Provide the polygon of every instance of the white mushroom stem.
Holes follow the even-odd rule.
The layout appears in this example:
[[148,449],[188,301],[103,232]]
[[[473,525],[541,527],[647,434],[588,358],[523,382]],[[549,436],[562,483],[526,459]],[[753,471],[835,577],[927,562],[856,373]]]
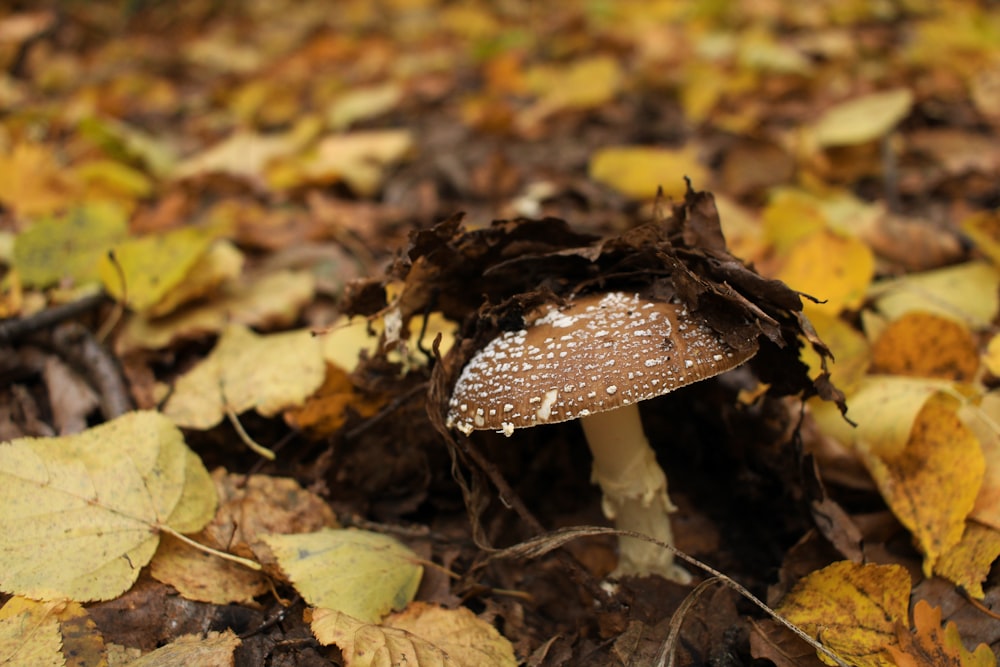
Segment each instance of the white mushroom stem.
[[[631,404],[612,410],[582,417],[581,423],[594,459],[592,480],[600,486],[603,493],[602,508],[606,516],[614,521],[616,528],[641,533],[672,546],[674,542],[668,514],[675,510],[667,495],[667,480],[644,433],[637,404]],[[621,537],[619,541],[619,562],[614,574],[640,576],[655,574],[684,583],[691,581],[691,575],[675,563],[673,553],[653,543],[633,538]]]

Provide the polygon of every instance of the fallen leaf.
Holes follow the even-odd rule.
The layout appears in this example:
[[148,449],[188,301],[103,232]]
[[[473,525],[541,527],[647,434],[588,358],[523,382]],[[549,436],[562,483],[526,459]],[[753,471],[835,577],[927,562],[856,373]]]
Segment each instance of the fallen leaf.
[[355,131],[350,133],[330,135],[320,140],[314,150],[300,161],[291,175],[286,175],[279,171],[273,172],[270,181],[273,187],[285,188],[304,183],[325,183],[346,182],[360,197],[369,197],[375,194],[381,185],[383,174],[387,167],[402,160],[413,149],[414,139],[410,129],[387,129],[383,130]]
[[872,345],[872,372],[906,376],[927,377],[966,382],[971,381],[977,371],[979,363],[978,346],[969,330],[953,319],[930,313],[910,310],[889,324],[879,335]]
[[458,665],[470,667],[489,665],[495,667],[514,667],[519,664],[510,642],[499,633],[494,626],[479,618],[467,608],[448,609],[420,602],[413,602],[402,611],[392,614],[384,620],[383,625],[405,631],[430,642],[439,648]]
[[804,311],[811,316],[815,311],[835,315],[847,309],[856,309],[861,305],[875,272],[875,259],[869,247],[855,238],[823,229],[808,236],[795,243],[789,250],[783,266],[776,276],[792,288],[821,300],[819,305],[806,300]]
[[65,601],[56,608],[56,615],[62,640],[62,651],[66,659],[66,667],[107,667],[106,655],[107,649],[104,639],[87,610],[79,602]]
[[272,549],[282,570],[286,573],[296,589],[311,606],[335,610],[366,623],[378,623],[390,610],[403,608],[413,599],[422,576],[423,569],[416,554],[391,537],[381,534],[353,529],[325,529],[312,533],[289,535],[269,535],[262,538]]
[[130,317],[116,341],[116,350],[121,354],[137,349],[162,349],[180,340],[196,338],[208,334],[216,334],[225,329],[228,323],[263,328],[274,328],[289,325],[298,317],[304,305],[311,301],[315,293],[315,280],[309,272],[276,271],[251,282],[222,286],[218,297],[209,302],[193,304],[162,317],[152,318],[140,313]]
[[517,120],[518,125],[527,133],[537,132],[541,124],[546,118],[565,110],[597,108],[612,101],[619,90],[623,75],[617,59],[607,55],[598,55],[581,59],[563,66],[546,64],[536,66],[525,72],[525,84],[530,91],[540,95],[539,99],[521,113]]
[[992,564],[1000,555],[1000,532],[993,528],[970,521],[965,524],[965,529],[960,542],[941,555],[939,562],[935,566],[935,573],[961,587],[974,598],[982,600],[985,595],[982,585],[989,574]]
[[200,493],[187,488],[202,481],[186,477],[189,468],[199,463],[185,444],[181,432],[167,419],[156,412],[134,412],[76,435],[51,438],[21,438],[0,446],[0,532],[6,539],[0,550],[0,587],[6,591],[44,599],[69,598],[82,601],[111,599],[127,589],[138,576],[140,568],[151,559],[159,541],[159,530],[167,525],[181,502],[196,502],[205,506],[182,512],[185,518],[210,515],[215,503],[214,490]]
[[907,618],[911,582],[907,571],[900,565],[858,564],[843,560],[802,577],[774,610],[824,645],[850,664],[859,667],[895,667],[887,648],[897,643],[896,623]]
[[695,186],[708,182],[708,172],[698,161],[696,148],[689,146],[677,150],[639,146],[619,146],[598,149],[592,154],[589,167],[590,177],[630,197],[641,200],[652,200],[661,186],[665,196],[676,201],[683,199],[686,190],[685,181],[680,177],[688,177]]
[[62,639],[59,629],[59,624],[54,612],[62,604],[58,602],[38,602],[21,597],[11,597],[0,610],[0,664],[12,667],[63,667],[66,663],[66,659],[62,652]]
[[39,220],[17,236],[14,241],[13,262],[22,283],[29,287],[48,287],[67,279],[78,285],[99,281],[100,275],[97,266],[112,247],[127,236],[127,223],[124,213],[119,207],[105,203],[92,203],[72,210],[64,216]]
[[919,600],[914,606],[913,613],[914,631],[909,633],[902,623],[898,628],[899,645],[887,647],[897,667],[994,667],[997,663],[997,658],[986,644],[980,644],[973,653],[965,649],[957,627],[954,622],[949,622],[942,628],[941,622],[942,614],[940,607],[933,607],[925,600]]
[[961,229],[991,261],[995,265],[1000,265],[1000,211],[980,211],[969,216],[960,223]]
[[161,298],[144,312],[151,317],[159,317],[173,312],[180,307],[213,293],[222,285],[237,278],[241,273],[244,262],[244,256],[230,240],[218,239],[210,244],[206,250],[199,256],[180,282],[166,291]]
[[254,598],[268,590],[268,579],[261,572],[249,569],[237,563],[217,557],[207,552],[193,547],[169,535],[163,539],[150,565],[150,573],[153,578],[174,588],[182,596],[187,599],[220,605],[233,604],[254,605]]
[[211,665],[215,667],[231,667],[234,663],[234,652],[242,643],[232,630],[228,629],[223,632],[209,632],[203,637],[199,635],[182,635],[168,644],[127,663],[129,667],[191,667],[201,665]]
[[80,186],[70,178],[65,166],[61,164],[48,146],[35,143],[18,143],[5,154],[0,154],[0,201],[17,211],[18,215],[29,218],[53,214],[77,202]]
[[859,441],[858,449],[882,496],[900,521],[914,536],[924,556],[924,574],[931,576],[941,555],[958,544],[963,532],[966,520],[973,507],[984,476],[985,462],[979,443],[973,432],[958,418],[956,400],[938,393],[926,401],[916,418],[906,446],[896,455],[877,454],[878,446],[868,447],[866,441]]
[[986,466],[982,485],[970,518],[1000,530],[1000,425],[1000,394],[994,391],[985,394],[976,402],[970,401],[960,406],[959,415],[963,421],[976,435],[981,447]]
[[814,125],[812,129],[816,142],[822,147],[850,145],[863,143],[877,139],[888,133],[904,118],[910,113],[914,99],[913,93],[908,89],[895,89],[866,95],[843,102],[827,110]]
[[353,89],[337,97],[327,113],[327,124],[334,130],[344,130],[357,121],[375,117],[391,111],[403,100],[404,90],[398,83],[389,82],[382,85]]
[[322,383],[325,369],[319,341],[308,331],[301,330],[261,336],[240,325],[231,325],[222,334],[212,352],[190,371],[178,379],[162,412],[180,426],[202,430],[210,429],[222,421],[228,409],[236,414],[252,409],[265,416],[272,416],[286,409],[303,403]]
[[205,254],[216,235],[214,231],[191,226],[187,226],[169,232],[128,239],[118,244],[114,249],[114,259],[102,257],[99,266],[100,276],[106,290],[117,299],[127,298],[129,308],[163,315],[165,311],[163,304],[173,305],[174,301],[168,301],[168,294],[180,285]]
[[312,611],[311,629],[321,644],[336,644],[341,650],[346,667],[384,667],[398,665],[421,667],[463,667],[441,649],[429,642],[405,631],[361,621],[337,610],[319,609]]
[[262,539],[264,535],[314,532],[323,528],[339,528],[337,520],[331,508],[315,493],[302,488],[295,479],[265,475],[247,475],[231,474],[220,468],[212,473],[219,500],[219,508],[212,520],[199,535],[209,545],[246,557],[252,558],[266,566],[275,563],[273,553]]
[[326,374],[323,384],[302,405],[285,411],[284,416],[286,422],[296,430],[306,433],[309,437],[317,440],[329,437],[341,429],[352,413],[361,418],[368,418],[376,414],[385,403],[384,397],[365,394],[356,389],[344,369],[329,362],[326,367]]
[[1000,269],[982,261],[974,261],[954,266],[880,281],[872,285],[869,296],[874,299],[877,310],[890,320],[897,319],[907,312],[915,310],[929,312],[955,319],[974,329],[986,329],[996,316],[1000,305]]

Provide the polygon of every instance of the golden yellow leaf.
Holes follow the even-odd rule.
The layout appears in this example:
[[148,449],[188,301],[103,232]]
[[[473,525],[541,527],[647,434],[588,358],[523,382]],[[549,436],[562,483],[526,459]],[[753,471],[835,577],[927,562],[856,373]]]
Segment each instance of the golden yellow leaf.
[[76,209],[61,217],[38,221],[16,237],[13,252],[13,263],[23,284],[30,287],[47,287],[68,279],[77,285],[99,281],[98,265],[110,249],[127,236],[127,223],[124,213],[119,207],[105,203],[91,203]]
[[354,89],[344,93],[335,100],[327,113],[327,124],[334,130],[344,130],[357,121],[378,116],[392,110],[402,101],[404,93],[402,86],[394,82],[388,82],[381,85]]
[[336,610],[326,609],[317,609],[312,611],[311,629],[321,644],[336,644],[341,650],[346,667],[391,667],[397,665],[405,665],[415,667],[462,667],[459,663],[446,654],[442,649],[423,639],[405,631],[362,621]]
[[914,101],[913,93],[908,89],[895,89],[866,95],[843,102],[827,110],[812,128],[817,144],[823,147],[859,144],[880,138],[889,132],[909,113]]
[[985,462],[979,443],[973,432],[958,418],[956,400],[938,393],[926,401],[916,418],[908,442],[902,451],[893,456],[879,455],[874,448],[865,448],[863,442],[859,443],[859,451],[886,502],[900,521],[914,536],[925,557],[923,568],[927,577],[932,574],[941,555],[956,545],[961,538],[967,517],[972,510],[984,476]]
[[428,641],[439,648],[461,667],[477,667],[481,665],[489,665],[493,667],[515,667],[518,663],[511,643],[499,633],[494,626],[482,620],[465,607],[447,609],[421,602],[413,602],[402,611],[392,614],[383,621],[384,626],[402,630]]
[[995,265],[1000,265],[1000,211],[982,211],[974,213],[962,221],[960,225],[962,230]]
[[228,138],[196,155],[190,157],[177,165],[172,174],[175,179],[188,178],[211,173],[225,173],[254,180],[262,178],[268,164],[279,158],[296,154],[304,147],[304,139],[293,132],[285,134],[264,135],[250,132],[237,132]]
[[106,152],[125,161],[135,160],[141,162],[149,172],[158,177],[165,177],[172,170],[176,160],[176,154],[170,143],[118,119],[105,117],[91,116],[80,121],[77,129],[83,135],[102,146]]
[[305,182],[325,183],[346,182],[359,196],[368,197],[376,193],[381,184],[385,168],[404,159],[412,149],[414,141],[411,131],[407,129],[386,129],[380,130],[356,131],[344,134],[329,135],[321,139],[313,151],[299,162],[297,177],[273,176],[268,180],[273,187],[290,187]]
[[820,199],[815,196],[795,188],[778,188],[771,196],[762,214],[763,225],[765,234],[779,256],[784,256],[799,242],[827,228],[828,220]]
[[184,227],[173,231],[125,240],[114,248],[114,261],[104,256],[99,265],[100,276],[107,292],[118,299],[127,298],[129,307],[139,311],[150,311],[159,305],[171,290],[176,289],[206,252],[216,235],[215,231],[192,227]]
[[809,235],[796,243],[790,249],[778,276],[793,289],[810,295],[825,302],[820,305],[805,301],[805,307],[810,317],[815,311],[836,315],[846,309],[854,309],[860,306],[874,275],[875,263],[873,254],[868,246],[856,238],[841,235],[824,229]]
[[186,428],[209,429],[219,423],[228,410],[237,413],[252,409],[265,416],[272,416],[287,408],[302,404],[322,383],[326,371],[319,342],[309,331],[301,330],[268,335],[259,335],[240,325],[231,325],[222,334],[212,352],[190,371],[178,379],[162,411],[177,424]]
[[[834,363],[827,363],[832,382],[848,396],[860,387],[869,368],[871,353],[868,341],[858,330],[839,317],[822,312],[810,313],[809,319],[817,333],[833,354]],[[809,365],[811,370],[810,375],[815,377],[822,371],[822,365],[819,355],[809,347],[802,351],[802,357]],[[856,417],[852,411],[852,420]]]
[[1000,426],[1000,393],[994,392],[985,393],[977,402],[969,402],[961,406],[959,414],[963,421],[976,435],[981,447],[985,461],[985,471],[982,485],[970,518],[1000,531]]
[[913,610],[914,632],[907,632],[901,624],[898,631],[899,645],[888,647],[897,667],[994,667],[997,663],[996,657],[987,645],[981,643],[974,652],[969,652],[964,645],[954,622],[949,622],[942,628],[941,622],[942,614],[940,607],[933,607],[925,600],[917,600]]
[[181,432],[167,419],[156,412],[133,412],[76,435],[53,438],[23,438],[0,445],[0,533],[6,537],[0,548],[0,589],[43,599],[68,598],[84,601],[111,599],[133,584],[141,568],[151,559],[159,540],[158,530],[167,527],[180,502],[198,502],[209,506],[181,513],[192,516],[206,516],[214,505],[214,491],[191,491],[187,486],[201,484],[204,476],[187,477],[188,468],[201,466],[185,444]]
[[995,376],[1000,377],[1000,334],[993,335],[987,344],[985,352],[983,356],[983,362],[990,373]]
[[296,589],[310,605],[338,611],[366,623],[377,623],[393,609],[401,609],[412,601],[421,580],[423,569],[416,554],[396,540],[386,535],[353,529],[324,529],[317,532],[291,535],[271,535],[262,537],[274,553],[282,570],[286,573]]
[[0,663],[6,667],[63,667],[67,663],[62,651],[62,639],[55,611],[62,603],[56,602],[38,602],[20,597],[12,597],[0,610]]
[[1000,531],[969,520],[965,526],[965,530],[959,543],[944,553],[935,567],[936,574],[962,587],[974,598],[981,599],[985,596],[982,586],[990,571],[992,564],[1000,555]]
[[969,382],[973,379],[979,364],[978,346],[970,331],[953,319],[930,313],[911,310],[889,324],[880,334],[872,346],[872,372]]
[[589,169],[590,177],[630,197],[642,200],[651,200],[656,196],[658,188],[662,187],[665,196],[678,200],[682,199],[686,190],[685,177],[689,178],[696,187],[708,181],[708,171],[699,163],[696,149],[690,145],[677,150],[640,146],[618,146],[599,149],[592,154]]
[[1000,269],[984,261],[971,261],[963,264],[876,282],[868,294],[875,299],[876,308],[890,320],[898,319],[903,313],[915,310],[930,312],[955,319],[974,329],[986,329],[996,316],[1000,305]]
[[187,599],[222,605],[234,603],[252,605],[254,598],[268,590],[268,581],[264,574],[196,548],[168,535],[164,537],[150,565],[150,573],[154,578],[175,588],[180,595]]
[[52,214],[68,206],[77,199],[80,189],[79,184],[73,181],[65,168],[47,146],[34,143],[18,143],[6,154],[0,154],[0,201],[17,211],[18,215],[28,218]]
[[774,610],[830,649],[849,664],[859,667],[895,667],[887,648],[896,644],[896,623],[907,619],[911,581],[905,568],[897,565],[857,564],[843,560],[802,577]]
[[611,56],[597,55],[579,60],[562,66],[550,65],[538,65],[525,72],[525,81],[529,90],[540,95],[539,99],[519,116],[517,123],[528,132],[537,130],[544,119],[565,110],[596,108],[609,103],[618,93],[623,77],[618,61]]
[[128,663],[128,667],[192,667],[200,665],[210,665],[214,667],[231,667],[234,663],[234,652],[242,641],[228,628],[223,632],[209,632],[206,636],[194,635],[182,635],[170,643],[144,655],[140,658]]
[[116,350],[121,353],[136,349],[161,349],[179,340],[219,333],[230,323],[266,328],[287,326],[295,321],[304,305],[311,301],[315,293],[315,280],[310,272],[278,271],[263,276],[248,284],[242,283],[222,286],[218,298],[206,303],[192,304],[164,317],[152,318],[140,313],[131,317],[116,341]]
[[161,299],[148,308],[145,314],[151,317],[159,317],[173,312],[179,307],[216,291],[220,285],[237,278],[243,269],[244,256],[231,241],[219,239],[209,245],[206,251],[199,256],[181,281],[166,292]]

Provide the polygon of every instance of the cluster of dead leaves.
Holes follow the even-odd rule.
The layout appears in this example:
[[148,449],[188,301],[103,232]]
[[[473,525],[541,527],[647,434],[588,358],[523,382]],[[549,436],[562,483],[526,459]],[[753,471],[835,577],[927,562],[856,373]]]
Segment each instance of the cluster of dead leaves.
[[[274,580],[290,582],[311,606],[315,637],[339,646],[349,664],[408,661],[424,664],[513,664],[511,645],[471,612],[411,602],[423,560],[386,536],[337,528],[330,507],[289,480],[209,474],[176,427],[201,431],[251,410],[322,438],[339,431],[350,416],[374,416],[390,398],[351,382],[359,353],[376,349],[370,325],[308,310],[340,293],[345,280],[369,272],[410,227],[488,200],[488,217],[557,215],[607,229],[632,223],[621,212],[621,199],[651,200],[659,187],[680,200],[685,176],[717,197],[730,250],[821,302],[804,310],[834,355],[833,382],[845,392],[853,429],[826,403],[808,405],[819,436],[807,440],[827,483],[877,491],[917,545],[923,565],[907,575],[887,555],[841,546],[842,561],[805,576],[780,602],[780,610],[852,665],[994,664],[987,650],[961,645],[964,628],[941,624],[941,610],[921,602],[906,608],[916,578],[942,578],[982,600],[1000,547],[1000,340],[997,334],[1000,250],[996,196],[1000,22],[995,5],[964,0],[935,3],[656,2],[495,4],[394,0],[382,3],[248,3],[227,15],[210,2],[148,8],[133,18],[119,3],[83,3],[0,12],[0,205],[0,316],[25,318],[101,290],[128,307],[110,342],[129,372],[131,396],[143,409],[86,429],[93,402],[58,429],[26,416],[37,403],[29,391],[5,392],[2,405],[11,441],[0,447],[0,588],[14,595],[0,611],[0,657],[16,664],[56,664],[73,652],[86,664],[195,663],[194,652],[219,651],[202,662],[226,662],[239,641],[231,632],[181,638],[141,659],[123,647],[105,646],[78,602],[113,598],[133,584],[143,567],[191,599],[250,605],[265,589],[263,574],[183,547],[184,535],[263,566]],[[391,317],[378,325],[397,346],[391,361],[404,371],[425,363]],[[192,340],[213,345],[199,362],[157,378],[153,368]],[[407,323],[429,341],[441,330],[446,353],[452,324],[433,314]],[[841,512],[833,532],[857,536],[859,519]],[[363,595],[335,575],[362,571]],[[10,359],[39,350],[34,344],[2,349]],[[332,575],[314,571],[316,560],[337,563]],[[315,338],[306,322],[328,326],[328,334]],[[292,496],[302,505],[270,515]],[[541,160],[532,145],[550,140]]]

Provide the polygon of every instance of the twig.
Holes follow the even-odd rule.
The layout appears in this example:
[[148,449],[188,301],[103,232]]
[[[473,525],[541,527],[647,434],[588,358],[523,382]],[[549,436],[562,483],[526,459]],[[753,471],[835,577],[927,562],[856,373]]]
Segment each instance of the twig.
[[92,383],[99,397],[101,412],[105,419],[110,420],[135,409],[117,361],[106,348],[101,345],[86,328],[76,323],[68,322],[59,326],[52,332],[51,339],[52,345],[59,354],[83,371],[88,380]]
[[15,342],[19,339],[37,332],[51,328],[67,320],[75,318],[108,302],[108,298],[102,293],[96,293],[65,304],[56,305],[23,318],[16,318],[0,321],[0,344]]

